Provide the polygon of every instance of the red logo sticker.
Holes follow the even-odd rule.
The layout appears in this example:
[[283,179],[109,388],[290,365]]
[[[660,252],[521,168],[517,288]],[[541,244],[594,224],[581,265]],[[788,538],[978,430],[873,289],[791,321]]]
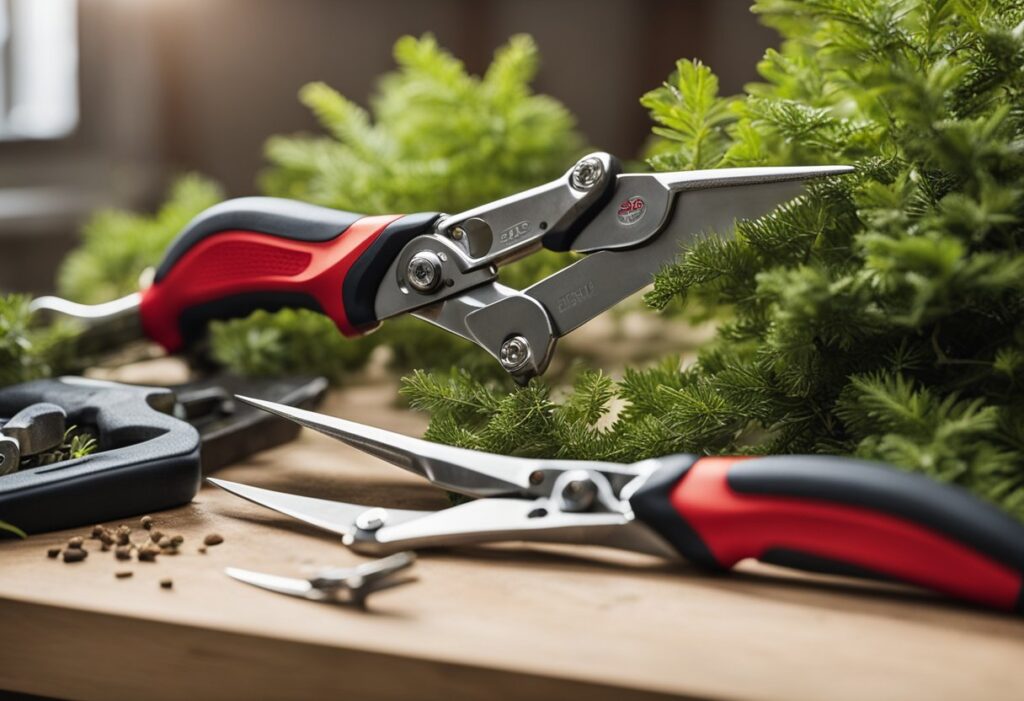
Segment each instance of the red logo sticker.
[[646,207],[644,200],[638,196],[634,196],[620,203],[617,212],[617,216],[621,224],[626,225],[632,225],[638,222],[645,215]]

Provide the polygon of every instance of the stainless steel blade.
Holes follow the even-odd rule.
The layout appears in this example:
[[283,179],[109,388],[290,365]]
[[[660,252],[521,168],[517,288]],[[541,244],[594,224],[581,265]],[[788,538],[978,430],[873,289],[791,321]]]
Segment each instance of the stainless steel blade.
[[[737,220],[759,218],[802,193],[804,179],[847,173],[848,168],[833,166],[794,169],[755,169],[756,173],[740,174],[735,181],[723,176],[717,180],[686,180],[681,173],[655,176],[669,188],[674,177],[680,180],[668,218],[657,236],[641,246],[624,250],[599,250],[524,290],[524,294],[540,302],[549,314],[557,336],[563,336],[652,282],[656,273],[676,260],[683,251],[702,236],[731,236]],[[613,236],[601,234],[622,229],[615,207],[609,204],[579,238],[590,237],[605,249]],[[491,310],[485,309],[474,313],[475,324],[484,323]],[[496,305],[492,318],[487,318],[486,323],[501,325],[501,314]],[[652,211],[644,216],[656,219],[658,215]],[[622,190],[623,197],[632,190]]]
[[361,605],[370,594],[410,582],[413,578],[397,576],[403,571],[412,566],[416,559],[414,553],[406,551],[386,557],[362,563],[352,567],[323,569],[310,579],[286,577],[232,567],[225,568],[225,573],[235,579],[270,591],[315,601],[341,602]]
[[355,522],[358,516],[372,507],[314,498],[279,492],[214,478],[206,478],[206,481],[244,499],[318,527],[344,536],[356,531]]
[[[382,555],[412,549],[504,541],[554,542],[600,545],[674,558],[672,547],[644,525],[634,520],[630,512],[590,512],[572,513],[559,510],[554,502],[545,498],[535,500],[494,498],[477,500],[439,511],[416,511],[364,506],[291,495],[207,477],[209,482],[246,499],[343,536],[344,544],[359,553]],[[326,579],[339,581],[352,575],[353,571],[326,571],[308,582],[315,590],[328,590]],[[299,596],[303,588],[285,578],[273,579],[259,578],[262,585]],[[393,558],[382,561],[382,567],[395,571],[411,564],[412,558],[406,554],[405,559]],[[371,562],[367,574],[369,588],[381,589],[375,582],[374,567]],[[357,567],[354,574],[362,575]]]
[[225,568],[225,574],[235,579],[257,587],[283,594],[307,599],[311,598],[318,599],[324,598],[323,593],[315,589],[309,580],[272,575],[233,567]]
[[402,551],[391,555],[359,564],[353,567],[343,568],[332,568],[321,570],[310,581],[315,588],[325,591],[343,589],[351,592],[353,600],[363,598],[370,593],[402,584],[412,580],[396,576],[401,572],[411,567],[415,563],[416,555],[411,551]]
[[631,466],[614,463],[530,459],[499,455],[444,445],[281,404],[238,395],[239,400],[301,424],[421,476],[433,483],[448,490],[475,497],[518,495],[529,496],[547,496],[556,476],[567,469],[577,469],[582,465],[604,473],[618,488],[639,474]]
[[[847,166],[802,166],[788,167],[735,168],[642,174],[627,174],[618,176],[613,194],[609,201],[573,242],[573,250],[583,253],[634,248],[656,235],[663,235],[668,218],[681,200],[677,197],[685,192],[691,194],[716,190],[727,192],[722,212],[736,218],[751,218],[760,216],[800,192],[800,183],[808,180],[846,174],[854,169]],[[763,187],[791,182],[796,186],[791,190],[778,190],[781,196],[769,202],[766,208],[743,211],[751,196],[758,197]],[[686,202],[695,203],[698,209],[714,209],[716,205],[709,201],[701,205],[700,197],[687,197]],[[701,231],[691,226],[692,234]]]

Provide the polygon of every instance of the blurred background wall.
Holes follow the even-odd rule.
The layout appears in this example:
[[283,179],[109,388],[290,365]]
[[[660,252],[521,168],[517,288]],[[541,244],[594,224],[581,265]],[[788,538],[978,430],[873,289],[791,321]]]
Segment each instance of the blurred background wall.
[[[77,25],[77,123],[68,135],[27,139],[12,134],[0,141],[0,290],[49,291],[56,265],[75,240],[77,228],[92,209],[108,205],[148,208],[158,203],[163,189],[175,174],[195,170],[221,181],[231,196],[254,193],[254,177],[262,165],[262,143],[271,134],[316,129],[310,114],[296,101],[296,92],[306,81],[323,80],[364,105],[379,74],[392,69],[391,47],[400,35],[431,32],[477,74],[485,69],[495,48],[516,32],[528,32],[536,38],[544,61],[535,88],[559,99],[576,115],[589,144],[627,158],[635,156],[651,128],[638,96],[663,81],[679,57],[699,57],[720,75],[723,93],[735,92],[755,77],[754,64],[776,38],[749,13],[749,0],[221,0],[76,0],[0,0],[0,36],[7,25],[17,29],[19,3],[60,2],[71,4]],[[3,52],[10,59],[10,41]]]

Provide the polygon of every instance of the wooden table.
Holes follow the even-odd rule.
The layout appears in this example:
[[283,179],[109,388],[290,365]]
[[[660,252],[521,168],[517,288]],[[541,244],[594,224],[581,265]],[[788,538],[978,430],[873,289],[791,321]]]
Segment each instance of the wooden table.
[[[126,568],[108,553],[93,552],[83,564],[47,560],[45,550],[75,534],[68,531],[0,543],[0,688],[69,699],[361,699],[656,698],[670,695],[696,699],[1024,699],[1024,622],[899,591],[863,588],[842,580],[797,576],[753,563],[736,575],[715,577],[645,557],[564,546],[490,547],[422,554],[415,568],[418,582],[373,596],[368,612],[295,600],[233,581],[222,573],[228,564],[281,574],[302,574],[317,565],[343,565],[360,561],[331,536],[207,486],[189,506],[154,515],[161,530],[186,536],[182,554],[152,564],[132,562],[133,578],[115,581],[114,571]],[[445,496],[418,478],[307,431],[300,440],[218,473],[224,478],[318,496],[410,508],[444,507]],[[424,418],[394,407],[394,387],[385,381],[332,394],[323,410],[414,435],[424,428]],[[226,542],[200,555],[195,546],[209,532],[222,533]],[[159,579],[173,577],[173,590],[160,589]]]

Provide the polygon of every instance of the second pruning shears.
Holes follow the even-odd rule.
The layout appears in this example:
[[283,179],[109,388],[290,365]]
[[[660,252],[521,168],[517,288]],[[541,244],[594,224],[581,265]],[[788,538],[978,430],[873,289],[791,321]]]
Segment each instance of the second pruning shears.
[[685,560],[714,570],[728,569],[745,558],[811,571],[886,579],[911,584],[995,609],[1024,613],[1024,526],[961,489],[876,464],[834,456],[712,457],[673,455],[630,464],[517,458],[443,445],[263,400],[240,399],[316,430],[428,479],[433,485],[477,499],[439,511],[415,511],[360,505],[284,493],[216,479],[208,481],[245,499],[338,534],[355,551],[377,555],[410,549],[505,541],[529,541],[600,545]]
[[[126,322],[173,353],[201,337],[209,320],[243,316],[257,309],[308,308],[329,316],[345,336],[368,333],[384,319],[410,313],[479,345],[520,383],[545,371],[558,339],[653,281],[653,276],[701,234],[728,234],[737,220],[761,217],[802,192],[802,181],[851,172],[847,166],[771,167],[622,175],[616,158],[599,151],[582,158],[558,180],[461,213],[364,216],[283,199],[253,197],[229,200],[198,215],[170,245],[150,284],[140,292],[102,305],[80,305],[53,296],[36,299],[33,308],[68,315],[124,334]],[[499,267],[542,248],[586,254],[583,258],[521,291],[497,283]]]

